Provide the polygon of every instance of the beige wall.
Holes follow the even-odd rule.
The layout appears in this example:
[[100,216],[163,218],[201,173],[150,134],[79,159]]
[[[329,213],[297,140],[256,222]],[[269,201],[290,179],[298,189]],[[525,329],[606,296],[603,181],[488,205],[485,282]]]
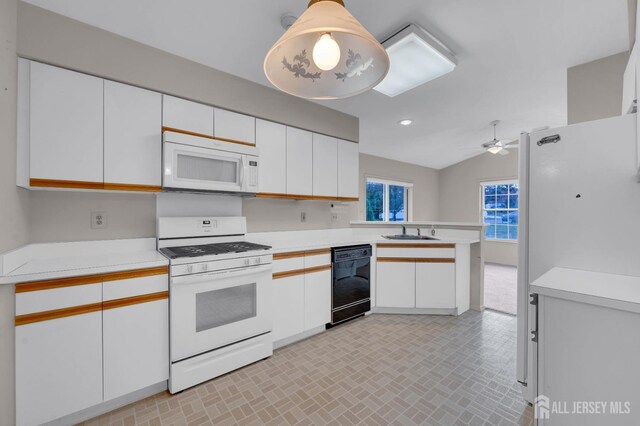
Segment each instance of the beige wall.
[[358,205],[357,220],[366,220],[366,177],[376,177],[413,183],[413,221],[421,221],[438,220],[439,174],[437,170],[360,153],[360,201]]
[[572,124],[620,115],[622,106],[623,77],[629,56],[629,52],[621,52],[621,53],[587,63],[572,67],[567,70],[567,90],[568,124]]
[[[486,181],[512,179],[518,179],[518,149],[511,149],[511,154],[507,156],[496,155],[485,153],[444,169],[440,171],[440,183],[439,214],[440,220],[468,222],[481,222],[481,182]],[[517,265],[517,244],[509,242],[491,242],[487,241],[484,246],[485,252],[485,261],[509,265]]]
[[[29,201],[27,191],[19,189],[15,186],[16,162],[16,122],[17,66],[16,46],[17,0],[2,0],[0,4],[0,174],[0,252],[16,247],[29,241],[27,215]],[[11,425],[15,423],[14,360],[14,321],[15,313],[13,291],[13,286],[0,286],[0,425]]]

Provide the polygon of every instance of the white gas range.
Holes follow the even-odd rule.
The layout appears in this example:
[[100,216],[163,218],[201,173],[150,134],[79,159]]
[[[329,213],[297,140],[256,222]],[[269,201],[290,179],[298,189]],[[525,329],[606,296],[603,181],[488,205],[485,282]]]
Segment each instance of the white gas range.
[[171,393],[175,393],[272,355],[272,247],[245,242],[246,220],[242,217],[216,218],[191,218],[159,218],[158,223],[158,250],[170,260],[170,356],[171,360],[169,388]]

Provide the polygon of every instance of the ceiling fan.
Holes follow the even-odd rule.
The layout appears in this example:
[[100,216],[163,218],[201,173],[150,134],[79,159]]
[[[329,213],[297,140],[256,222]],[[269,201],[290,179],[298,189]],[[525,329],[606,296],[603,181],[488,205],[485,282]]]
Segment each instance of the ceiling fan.
[[493,126],[494,136],[493,140],[482,144],[481,147],[485,149],[492,154],[508,155],[510,153],[507,149],[517,147],[518,141],[516,140],[509,141],[503,140],[498,140],[496,134],[497,125],[501,122],[499,120],[495,120],[490,123],[491,126]]

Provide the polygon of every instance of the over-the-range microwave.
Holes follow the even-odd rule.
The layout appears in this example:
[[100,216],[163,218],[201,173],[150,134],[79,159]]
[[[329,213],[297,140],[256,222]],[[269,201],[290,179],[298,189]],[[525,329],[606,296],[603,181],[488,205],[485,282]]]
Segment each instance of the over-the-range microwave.
[[258,150],[255,146],[246,145],[169,131],[164,131],[163,136],[163,191],[231,193],[245,195],[254,195],[258,190],[259,163]]

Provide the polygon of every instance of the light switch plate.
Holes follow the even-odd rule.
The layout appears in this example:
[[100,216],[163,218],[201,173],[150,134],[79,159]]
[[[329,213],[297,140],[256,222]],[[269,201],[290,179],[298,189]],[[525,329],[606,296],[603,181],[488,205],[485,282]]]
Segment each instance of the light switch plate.
[[107,228],[107,216],[105,212],[92,212],[91,215],[91,228],[94,229],[103,229]]

